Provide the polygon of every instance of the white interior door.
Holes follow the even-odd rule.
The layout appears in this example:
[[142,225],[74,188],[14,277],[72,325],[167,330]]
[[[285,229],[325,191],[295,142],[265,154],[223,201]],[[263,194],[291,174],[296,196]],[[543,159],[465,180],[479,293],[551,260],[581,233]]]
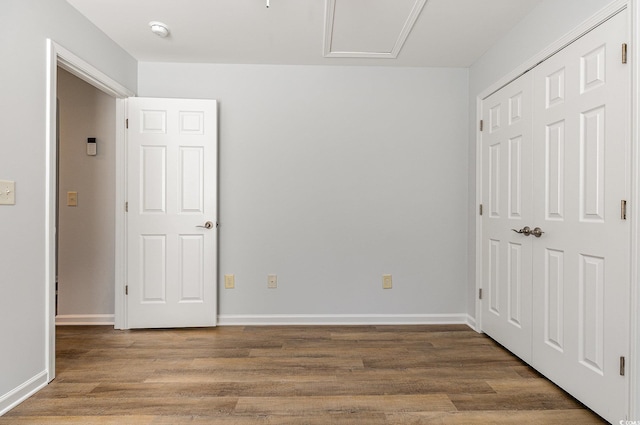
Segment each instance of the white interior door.
[[532,91],[530,74],[526,74],[483,101],[482,108],[484,130],[482,134],[483,175],[482,186],[487,199],[484,204],[482,241],[483,247],[483,293],[482,330],[502,343],[511,351],[526,361],[531,361],[531,254],[531,242],[526,233],[516,233],[512,229],[519,231],[532,223],[533,212],[531,199],[532,179],[531,95]]
[[186,327],[215,326],[217,314],[216,254],[217,242],[217,102],[212,100],[165,99],[153,98],[129,98],[128,103],[127,159],[127,198],[128,202],[127,225],[127,319],[129,328]]
[[630,256],[630,222],[621,217],[621,201],[629,198],[630,65],[621,63],[621,46],[628,41],[628,14],[624,11],[584,36],[534,69],[534,212],[535,222],[545,233],[533,242],[533,320],[534,324],[533,364],[541,372],[609,421],[618,423],[628,411],[628,380],[620,374],[620,357],[628,357],[629,348]]

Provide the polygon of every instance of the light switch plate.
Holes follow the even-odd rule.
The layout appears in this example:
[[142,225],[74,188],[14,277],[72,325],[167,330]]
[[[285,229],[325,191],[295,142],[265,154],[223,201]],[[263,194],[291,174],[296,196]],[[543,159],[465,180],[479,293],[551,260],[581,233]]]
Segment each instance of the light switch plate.
[[73,191],[69,191],[71,192],[67,192],[67,206],[77,206],[78,199],[78,195],[77,192]]
[[0,205],[15,205],[15,182],[13,181],[0,180]]

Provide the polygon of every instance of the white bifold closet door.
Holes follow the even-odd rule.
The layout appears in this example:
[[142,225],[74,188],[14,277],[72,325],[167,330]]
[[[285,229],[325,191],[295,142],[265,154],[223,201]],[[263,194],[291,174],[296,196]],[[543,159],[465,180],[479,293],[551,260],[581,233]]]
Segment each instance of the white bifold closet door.
[[[621,364],[629,354],[630,298],[630,221],[623,216],[622,204],[630,195],[630,66],[621,62],[621,46],[628,41],[628,12],[623,11],[588,33],[520,78],[483,101],[483,119],[486,124],[482,137],[483,161],[483,272],[482,329],[487,333],[606,419],[613,422],[625,419],[628,412],[629,382]],[[526,226],[544,233],[516,233],[509,229],[522,230]],[[524,99],[521,106],[516,99]]]

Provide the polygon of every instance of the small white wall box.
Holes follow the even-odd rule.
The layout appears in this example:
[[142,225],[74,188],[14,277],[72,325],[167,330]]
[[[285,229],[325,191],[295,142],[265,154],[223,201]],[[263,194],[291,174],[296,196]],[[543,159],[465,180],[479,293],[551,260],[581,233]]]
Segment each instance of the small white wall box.
[[97,147],[96,138],[88,138],[87,141],[87,155],[92,156],[96,156],[97,154]]

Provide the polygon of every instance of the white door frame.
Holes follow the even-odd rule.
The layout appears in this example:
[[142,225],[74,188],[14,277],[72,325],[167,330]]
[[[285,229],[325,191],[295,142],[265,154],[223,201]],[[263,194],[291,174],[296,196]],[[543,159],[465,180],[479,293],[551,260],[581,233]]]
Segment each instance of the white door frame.
[[115,226],[116,230],[115,241],[116,250],[115,263],[115,328],[122,328],[125,322],[124,298],[123,287],[125,268],[125,219],[124,215],[125,183],[125,104],[124,99],[136,95],[134,93],[82,59],[49,38],[47,44],[46,122],[45,223],[45,323],[46,330],[45,343],[45,361],[47,365],[47,377],[49,382],[55,378],[55,257],[56,251],[55,240],[56,226],[56,171],[57,154],[56,141],[57,125],[56,121],[57,77],[57,67],[59,66],[81,79],[116,99],[116,199],[115,204],[116,212]]
[[[640,0],[615,0],[596,14],[559,39],[480,93],[476,99],[476,124],[482,119],[482,100],[486,98],[557,52],[623,9],[629,8],[631,37],[629,41],[631,49],[629,56],[632,69],[632,97],[630,109],[632,115],[631,142],[631,234],[631,312],[630,337],[629,397],[630,415],[629,420],[640,420],[640,406],[638,399],[640,392],[640,314],[639,262],[640,234],[640,208],[633,207],[640,204],[640,149],[638,145],[640,138],[640,127],[638,123],[640,114],[640,97],[637,92],[640,87],[640,75],[639,62],[636,58],[640,58]],[[476,293],[482,288],[482,218],[477,212],[482,200],[482,171],[481,133],[478,128],[476,132],[476,203],[472,208],[476,213],[476,233],[475,237],[476,249],[475,263]],[[476,295],[475,311],[475,329],[481,333],[482,325],[481,302]]]

